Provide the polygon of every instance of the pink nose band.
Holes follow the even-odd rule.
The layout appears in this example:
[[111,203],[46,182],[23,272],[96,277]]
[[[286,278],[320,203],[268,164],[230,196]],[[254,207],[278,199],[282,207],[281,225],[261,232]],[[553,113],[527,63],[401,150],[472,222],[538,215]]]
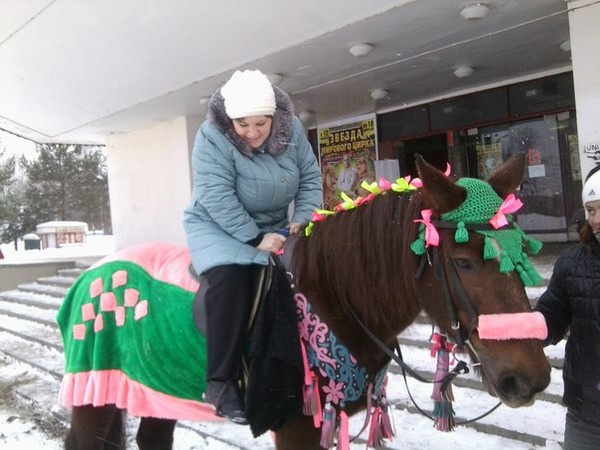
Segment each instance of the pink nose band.
[[480,315],[478,319],[478,334],[480,339],[495,340],[524,339],[538,339],[542,340],[546,339],[548,333],[545,318],[540,312],[530,312],[528,313],[518,313],[500,314]]

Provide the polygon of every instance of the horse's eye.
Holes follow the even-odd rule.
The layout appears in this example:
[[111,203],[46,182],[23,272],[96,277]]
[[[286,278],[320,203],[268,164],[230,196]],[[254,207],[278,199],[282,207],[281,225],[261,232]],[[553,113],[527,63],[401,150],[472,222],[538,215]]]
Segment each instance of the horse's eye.
[[470,260],[466,258],[458,258],[454,260],[454,262],[457,268],[464,269],[468,269],[472,268],[472,265]]

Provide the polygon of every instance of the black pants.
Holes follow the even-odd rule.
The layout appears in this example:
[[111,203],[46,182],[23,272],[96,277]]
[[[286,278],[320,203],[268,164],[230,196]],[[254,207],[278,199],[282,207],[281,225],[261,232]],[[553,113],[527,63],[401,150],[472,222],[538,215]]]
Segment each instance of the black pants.
[[205,283],[204,289],[207,353],[207,381],[219,381],[236,380],[240,378],[242,374],[241,360],[252,303],[254,278],[260,268],[256,265],[223,265],[207,270],[200,278],[201,287]]
[[600,449],[600,426],[596,424],[580,418],[571,411],[568,411],[566,415],[566,420],[564,438],[564,444],[563,448],[566,450],[596,450]]

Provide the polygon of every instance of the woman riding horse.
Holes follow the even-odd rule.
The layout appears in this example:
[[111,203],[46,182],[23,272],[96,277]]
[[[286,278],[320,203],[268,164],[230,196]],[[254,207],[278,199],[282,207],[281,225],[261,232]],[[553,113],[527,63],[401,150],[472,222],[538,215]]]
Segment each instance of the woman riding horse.
[[[306,363],[304,390],[311,407],[300,406],[275,427],[277,449],[319,449],[332,443],[326,434],[346,424],[347,417],[371,405],[378,412],[385,406],[384,373],[398,334],[412,323],[424,309],[453,343],[480,365],[481,376],[489,392],[511,407],[527,406],[550,382],[550,367],[541,347],[544,334],[537,315],[532,313],[524,287],[540,280],[523,250],[537,251],[540,247],[517,227],[512,215],[519,203],[512,193],[519,186],[525,166],[523,154],[510,159],[485,182],[465,177],[456,181],[418,158],[419,180],[398,179],[395,183],[380,182],[367,186],[371,194],[363,199],[347,199],[333,211],[317,211],[308,227],[295,239],[288,277],[293,283],[294,299],[281,298],[281,302],[293,301],[297,314],[305,313],[298,326]],[[140,405],[134,392],[151,393],[153,412],[136,411],[142,418],[137,437],[139,448],[170,448],[178,410],[168,407],[170,399],[200,409],[204,381],[196,377],[161,391],[165,373],[185,374],[186,367],[197,367],[203,363],[202,335],[185,334],[195,328],[191,315],[193,293],[177,286],[177,280],[168,279],[169,265],[134,263],[132,253],[88,270],[68,294],[58,315],[65,344],[66,362],[61,404],[73,407],[73,420],[66,448],[103,448],[97,443],[115,430],[115,418],[121,418],[120,410]],[[132,378],[138,372],[119,370],[119,355],[130,366],[156,363],[166,352],[170,358],[155,377],[143,380],[153,383],[151,390]],[[110,379],[109,374],[118,376],[120,392],[114,395],[95,382]],[[345,385],[333,367],[352,365],[355,376]],[[149,337],[126,334],[128,325],[150,333]],[[180,398],[188,387],[195,387],[193,398]],[[317,398],[323,407],[319,416],[313,414]],[[175,350],[187,351],[187,358],[178,359]],[[103,341],[111,345],[110,350],[95,347]],[[326,341],[333,346],[333,352],[320,345]],[[333,359],[334,354],[344,355],[341,362]],[[169,311],[170,304],[177,308],[176,314]],[[158,400],[166,400],[162,411]],[[134,284],[145,283],[142,290]],[[142,374],[154,373],[140,368]]]

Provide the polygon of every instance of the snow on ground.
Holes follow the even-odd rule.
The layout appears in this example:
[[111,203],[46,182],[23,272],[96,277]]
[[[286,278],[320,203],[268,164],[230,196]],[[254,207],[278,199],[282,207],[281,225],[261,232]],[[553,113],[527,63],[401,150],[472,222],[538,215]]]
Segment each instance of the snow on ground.
[[88,234],[86,238],[87,242],[83,245],[72,245],[59,248],[50,248],[38,250],[24,250],[24,242],[18,242],[18,250],[16,250],[13,244],[0,244],[0,249],[4,256],[4,260],[0,259],[0,266],[4,263],[25,263],[33,261],[37,261],[63,259],[71,259],[75,257],[89,258],[100,257],[111,253],[115,251],[114,237],[110,235]]
[[[20,448],[58,450],[63,448],[64,433],[67,426],[58,416],[54,417],[39,413],[21,398],[16,398],[13,389],[16,385],[32,383],[33,395],[40,404],[56,402],[57,392],[52,392],[48,382],[43,383],[44,374],[5,356],[0,356],[0,450],[12,450]],[[444,448],[450,450],[540,449],[539,447],[514,440],[479,432],[466,427],[459,427],[452,433],[444,433],[433,430],[430,419],[397,408],[392,412],[397,437],[385,447],[391,449],[427,449]],[[210,450],[249,449],[260,450],[272,448],[272,441],[269,435],[264,435],[254,441],[248,428],[224,422],[195,423],[183,421],[176,429],[174,449],[187,450],[205,449]],[[505,428],[526,433],[535,431],[535,435],[547,437],[545,449],[554,450],[560,449],[564,424],[564,408],[555,403],[537,401],[538,407],[510,410],[505,406],[500,406],[499,410],[481,421],[485,423],[500,424]],[[58,249],[15,251],[12,246],[1,245],[7,262],[74,257],[99,257],[115,250],[111,236],[89,236],[88,245]],[[493,397],[474,396],[471,390],[454,386],[456,416],[465,419],[476,417],[495,405],[496,401]],[[388,399],[412,407],[404,381],[400,375],[392,375],[388,387]],[[431,370],[431,358],[426,350],[409,348],[403,350],[405,360],[415,368]],[[408,384],[411,394],[422,407],[430,408],[431,386],[409,379]],[[562,382],[559,371],[553,370],[552,381],[546,392],[558,395],[562,394]],[[417,337],[428,332],[421,325],[414,325],[403,333],[410,337]],[[350,420],[351,436],[360,430],[364,416],[360,414]],[[563,344],[546,349],[549,356],[561,357],[564,350]],[[553,264],[545,262],[538,268],[544,278],[549,278]],[[128,423],[131,432],[136,425],[137,419],[131,418]],[[351,449],[365,448],[364,441],[360,444],[352,443]],[[67,417],[68,413],[55,405],[53,409]],[[531,290],[530,295],[537,297],[540,292]],[[210,436],[218,436],[223,440],[215,440]],[[0,340],[5,339],[4,333],[0,333]],[[204,433],[206,437],[199,436],[198,430]],[[136,448],[135,443],[130,443],[130,448]]]

